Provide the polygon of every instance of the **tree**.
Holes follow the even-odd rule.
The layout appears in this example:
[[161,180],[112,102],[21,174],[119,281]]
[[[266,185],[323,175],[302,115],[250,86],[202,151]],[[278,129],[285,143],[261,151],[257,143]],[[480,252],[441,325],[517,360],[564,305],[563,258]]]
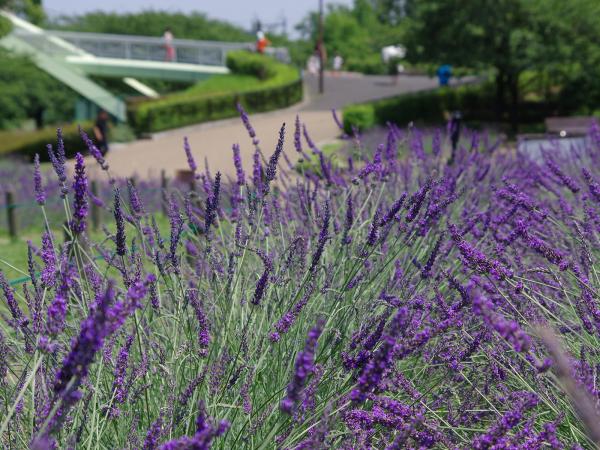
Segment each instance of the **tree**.
[[30,21],[35,24],[39,24],[43,22],[45,16],[41,0],[0,0],[0,9],[6,9],[24,15]]
[[155,36],[162,36],[166,27],[170,28],[176,38],[223,41],[252,41],[255,37],[243,29],[227,22],[208,18],[205,14],[193,12],[188,14],[159,11],[143,11],[138,13],[130,13],[124,14],[101,12],[91,12],[83,15],[73,16],[63,16],[53,20],[49,25],[53,28],[74,31]]
[[25,119],[33,119],[38,128],[50,124],[72,120],[74,115],[74,106],[77,98],[77,94],[35,66],[35,64],[26,57],[15,55],[5,50],[0,49],[0,98],[2,98],[2,106],[0,110],[0,128],[12,128],[20,126]]
[[[420,0],[412,5],[406,41],[409,61],[420,62],[447,63],[482,69],[494,68],[498,111],[499,116],[505,112],[508,97],[510,106],[509,117],[514,129],[518,122],[519,76],[525,69],[543,71],[553,66],[570,64],[573,60],[571,40],[575,31],[568,28],[557,13],[548,7],[561,3],[554,0],[471,0],[467,2],[460,0]],[[564,2],[568,7],[572,8],[572,2]],[[579,3],[587,3],[583,0],[575,0]]]

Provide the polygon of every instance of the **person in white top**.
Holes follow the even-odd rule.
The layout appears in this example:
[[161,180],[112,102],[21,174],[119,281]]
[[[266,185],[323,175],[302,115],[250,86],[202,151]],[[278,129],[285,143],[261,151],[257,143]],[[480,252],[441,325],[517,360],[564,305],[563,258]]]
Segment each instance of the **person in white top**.
[[343,66],[344,61],[342,57],[339,53],[336,53],[333,59],[333,66],[334,76],[338,76]]
[[173,41],[174,37],[170,28],[166,28],[163,37],[165,44],[164,43],[165,51],[165,60],[170,62],[175,61],[175,49],[173,45]]

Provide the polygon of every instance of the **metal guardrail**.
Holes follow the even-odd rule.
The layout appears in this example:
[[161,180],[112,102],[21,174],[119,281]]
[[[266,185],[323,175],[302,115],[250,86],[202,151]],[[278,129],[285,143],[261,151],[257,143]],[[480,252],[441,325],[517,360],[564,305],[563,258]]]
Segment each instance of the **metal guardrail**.
[[[140,60],[166,61],[166,50],[164,38],[157,37],[75,32],[50,30],[46,34],[60,38],[93,55],[100,57]],[[202,41],[182,39],[173,39],[172,44],[175,51],[175,62],[184,63],[221,66],[225,66],[227,52],[234,50],[246,49],[251,50],[255,47],[253,42],[234,43],[213,41]],[[289,62],[289,53],[286,48],[279,48],[275,47],[267,49],[268,53],[285,62]]]

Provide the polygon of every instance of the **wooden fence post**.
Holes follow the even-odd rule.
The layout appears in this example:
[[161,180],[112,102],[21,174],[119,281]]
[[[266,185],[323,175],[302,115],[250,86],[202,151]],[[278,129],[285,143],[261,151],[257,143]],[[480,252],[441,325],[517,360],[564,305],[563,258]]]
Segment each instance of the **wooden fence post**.
[[14,195],[12,191],[7,191],[5,194],[5,200],[7,215],[7,221],[8,225],[9,235],[12,239],[17,239],[17,227],[16,214],[15,210],[16,206],[14,200]]

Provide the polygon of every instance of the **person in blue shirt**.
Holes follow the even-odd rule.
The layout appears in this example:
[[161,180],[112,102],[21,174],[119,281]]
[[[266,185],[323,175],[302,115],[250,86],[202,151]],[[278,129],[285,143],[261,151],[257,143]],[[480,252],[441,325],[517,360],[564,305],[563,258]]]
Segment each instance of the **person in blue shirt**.
[[447,86],[452,75],[451,66],[446,64],[445,64],[441,66],[440,66],[437,71],[437,75],[439,80],[439,85],[442,86]]

